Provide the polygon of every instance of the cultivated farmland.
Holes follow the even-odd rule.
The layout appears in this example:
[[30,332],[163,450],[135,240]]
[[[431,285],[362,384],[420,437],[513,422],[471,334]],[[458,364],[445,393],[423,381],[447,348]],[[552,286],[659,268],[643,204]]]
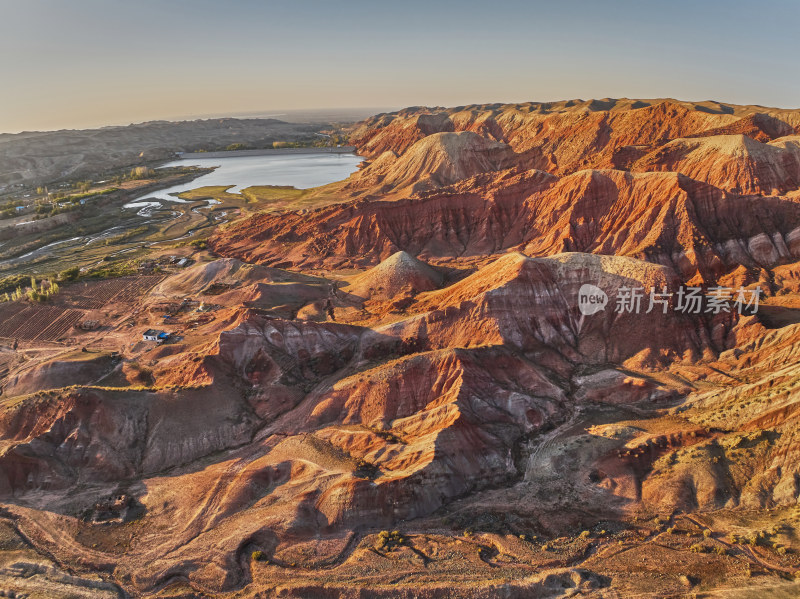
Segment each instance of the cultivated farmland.
[[57,299],[59,303],[73,307],[88,310],[101,308],[109,303],[125,303],[136,300],[164,278],[159,275],[134,276],[109,279],[95,282],[91,281],[76,283],[62,290]]
[[64,287],[60,293],[46,304],[24,301],[17,301],[0,304],[0,337],[30,341],[57,341],[67,336],[74,326],[87,318],[89,311],[100,309],[109,304],[126,304],[138,299],[163,278],[162,276],[133,276],[105,280],[80,282]]

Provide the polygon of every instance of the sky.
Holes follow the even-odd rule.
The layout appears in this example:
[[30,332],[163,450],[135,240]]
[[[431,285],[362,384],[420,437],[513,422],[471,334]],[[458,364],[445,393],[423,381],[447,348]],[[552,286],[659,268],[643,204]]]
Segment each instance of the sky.
[[415,105],[456,106],[474,103],[541,101],[614,97],[672,97],[691,101],[710,100],[800,109],[800,1],[628,0],[471,1],[405,0],[401,2],[348,0],[0,0],[0,132],[94,127],[162,119],[274,113],[291,110],[373,107],[377,110]]

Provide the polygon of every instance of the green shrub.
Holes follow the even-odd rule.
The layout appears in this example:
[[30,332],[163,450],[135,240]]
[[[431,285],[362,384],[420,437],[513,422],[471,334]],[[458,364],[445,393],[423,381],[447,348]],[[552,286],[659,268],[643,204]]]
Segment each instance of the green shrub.
[[407,544],[408,540],[403,534],[396,530],[390,532],[387,530],[383,530],[378,535],[375,547],[379,550],[390,551],[400,546]]

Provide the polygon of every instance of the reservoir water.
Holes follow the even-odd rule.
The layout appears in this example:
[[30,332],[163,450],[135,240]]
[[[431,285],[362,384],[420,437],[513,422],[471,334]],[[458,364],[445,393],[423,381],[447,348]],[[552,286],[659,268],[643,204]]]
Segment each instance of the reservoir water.
[[148,193],[139,197],[126,207],[139,207],[144,205],[143,200],[154,199],[175,202],[185,201],[171,195],[205,186],[223,186],[234,185],[229,191],[233,193],[247,187],[257,185],[270,185],[291,186],[301,189],[316,187],[345,179],[356,170],[363,158],[351,153],[290,153],[278,154],[228,157],[218,158],[199,158],[195,157],[177,160],[164,165],[163,167],[198,166],[203,167],[217,167],[214,171],[183,184]]

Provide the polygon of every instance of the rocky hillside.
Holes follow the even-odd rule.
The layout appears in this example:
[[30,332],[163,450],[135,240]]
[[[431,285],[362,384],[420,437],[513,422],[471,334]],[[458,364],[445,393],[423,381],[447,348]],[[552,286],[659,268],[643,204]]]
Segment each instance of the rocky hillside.
[[800,151],[797,143],[798,113],[741,107],[696,105],[667,101],[605,102],[546,105],[480,106],[432,112],[417,108],[367,120],[352,135],[369,164],[340,187],[342,198],[359,199],[305,213],[253,217],[212,238],[217,252],[271,265],[357,267],[372,265],[400,250],[435,261],[482,257],[510,250],[547,254],[576,251],[632,256],[672,266],[687,280],[712,282],[742,265],[751,270],[773,267],[800,258],[800,210]]

